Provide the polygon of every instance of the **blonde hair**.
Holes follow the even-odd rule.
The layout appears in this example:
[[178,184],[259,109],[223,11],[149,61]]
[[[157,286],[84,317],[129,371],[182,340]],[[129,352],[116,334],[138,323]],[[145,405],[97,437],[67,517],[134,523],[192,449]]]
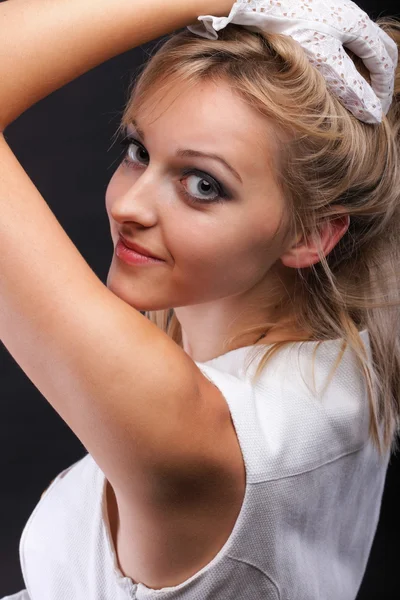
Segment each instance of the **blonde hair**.
[[[380,453],[390,449],[396,452],[400,410],[399,278],[396,268],[400,258],[400,166],[400,70],[396,70],[395,95],[390,110],[379,125],[366,124],[356,119],[328,90],[323,76],[311,63],[298,43],[287,35],[253,32],[232,24],[220,31],[218,41],[201,38],[185,29],[162,40],[129,91],[130,97],[123,114],[121,128],[128,126],[141,106],[148,106],[151,92],[166,93],[176,84],[193,86],[203,81],[227,82],[243,100],[273,123],[283,143],[275,175],[290,208],[290,229],[308,235],[318,230],[320,221],[338,214],[333,205],[343,205],[350,216],[350,228],[326,258],[320,251],[320,262],[308,268],[297,269],[295,295],[281,301],[291,308],[291,316],[297,330],[310,332],[306,339],[318,341],[315,351],[323,340],[343,339],[336,367],[347,346],[353,349],[366,380],[370,407],[370,435]],[[146,316],[182,347],[182,331],[173,308],[146,312]],[[306,338],[295,337],[268,345],[254,375],[256,380],[267,363],[281,348]],[[400,46],[400,21],[389,16],[376,21]],[[264,322],[226,340],[225,347],[250,334],[260,334],[278,327],[275,323]],[[369,74],[361,59],[345,48],[361,75],[370,83]],[[371,365],[359,332],[365,328],[369,333],[373,360]],[[286,291],[279,289],[281,299]]]

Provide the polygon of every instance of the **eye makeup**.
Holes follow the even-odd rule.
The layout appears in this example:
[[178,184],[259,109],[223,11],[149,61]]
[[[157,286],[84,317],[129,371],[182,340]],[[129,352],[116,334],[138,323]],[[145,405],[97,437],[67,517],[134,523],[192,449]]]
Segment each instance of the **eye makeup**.
[[[201,182],[206,184],[211,187],[211,190],[199,190],[200,197],[188,192],[186,186],[182,185],[181,192],[193,203],[209,204],[220,203],[232,199],[232,196],[218,180],[210,174],[195,167],[190,167],[182,170],[181,174],[184,177],[179,181],[183,181],[192,177],[196,177],[200,180],[198,188]],[[138,151],[137,157],[140,151],[149,157],[148,152],[142,143],[130,132],[126,131],[124,139],[121,141],[121,145],[126,149],[123,158],[123,164],[133,169],[142,168],[148,164],[149,159],[142,155],[138,160],[132,159],[129,155],[131,147],[136,147]],[[201,197],[201,193],[210,193],[210,191],[215,193],[212,197]]]

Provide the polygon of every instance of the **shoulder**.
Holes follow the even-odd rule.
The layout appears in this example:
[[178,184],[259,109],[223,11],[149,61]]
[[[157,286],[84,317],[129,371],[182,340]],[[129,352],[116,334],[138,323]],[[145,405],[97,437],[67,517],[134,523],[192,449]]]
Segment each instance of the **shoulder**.
[[256,369],[266,349],[258,347],[255,356],[251,349],[240,349],[205,364],[198,365],[206,376],[218,388],[230,414],[250,476],[265,480],[289,476],[316,468],[341,456],[352,453],[366,444],[369,438],[369,410],[367,390],[363,375],[353,352],[347,347],[338,365],[342,340],[330,340],[317,346],[316,342],[296,343],[286,347],[275,354],[262,370],[258,378],[254,380]]
[[296,344],[286,349],[264,371],[256,388],[255,401],[266,446],[275,449],[269,466],[272,470],[271,476],[283,476],[310,470],[362,448],[369,440],[369,408],[366,381],[354,353],[348,346],[341,357],[342,340],[329,340],[318,345],[314,343]]

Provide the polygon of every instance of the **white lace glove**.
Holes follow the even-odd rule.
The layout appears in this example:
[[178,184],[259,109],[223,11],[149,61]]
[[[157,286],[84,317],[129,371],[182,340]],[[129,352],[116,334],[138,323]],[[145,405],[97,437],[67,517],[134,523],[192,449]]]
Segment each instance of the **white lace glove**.
[[[231,23],[242,25],[250,30],[284,34],[288,35],[300,43],[310,60],[325,78],[329,89],[355,117],[364,122],[373,124],[382,122],[382,112],[387,114],[393,98],[395,72],[398,60],[398,49],[396,44],[360,7],[350,0],[310,0],[301,2],[300,0],[236,0],[228,17],[198,16],[200,23],[187,27],[191,32],[210,39],[218,39],[217,32]],[[353,62],[342,47],[347,47],[363,60],[371,75],[371,87],[358,71]]]

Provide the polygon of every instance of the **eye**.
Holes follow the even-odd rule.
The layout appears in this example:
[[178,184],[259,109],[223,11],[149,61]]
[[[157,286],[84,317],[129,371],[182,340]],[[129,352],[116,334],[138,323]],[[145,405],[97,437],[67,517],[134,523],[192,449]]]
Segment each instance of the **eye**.
[[[143,161],[148,162],[149,158],[148,153],[142,144],[130,136],[121,141],[121,145],[126,148],[124,155],[123,163],[130,165],[136,162],[134,158],[138,156],[138,149],[140,152],[139,161]],[[131,154],[131,147],[133,148],[133,152]]]
[[[210,204],[220,202],[231,199],[231,195],[226,192],[224,188],[214,177],[195,168],[187,169],[183,172],[184,177],[181,181],[193,179],[191,183],[188,187],[182,186],[182,193],[193,203],[199,203]],[[131,168],[135,168],[136,165],[143,166],[143,164],[148,164],[150,156],[144,146],[137,140],[130,136],[128,136],[121,141],[121,145],[126,148],[122,162]]]
[[195,169],[192,169],[183,173],[187,176],[180,181],[188,181],[189,185],[183,189],[185,195],[193,202],[202,202],[202,201],[210,203],[223,200],[228,197],[228,196],[223,187],[209,175]]

